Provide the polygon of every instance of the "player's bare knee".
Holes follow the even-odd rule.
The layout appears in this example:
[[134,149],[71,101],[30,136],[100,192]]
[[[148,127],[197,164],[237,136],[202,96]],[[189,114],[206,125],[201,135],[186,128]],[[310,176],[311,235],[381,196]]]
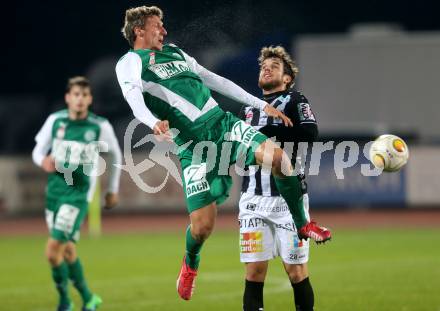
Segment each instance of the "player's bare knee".
[[64,258],[68,263],[72,263],[76,260],[77,256],[76,249],[75,245],[71,242],[69,242],[66,247],[64,251]]
[[212,232],[214,227],[214,223],[212,222],[205,222],[205,223],[194,225],[193,226],[192,232],[193,236],[197,241],[202,242],[206,240]]
[[60,242],[49,241],[46,248],[46,257],[48,261],[51,266],[56,266],[60,265],[63,260],[63,249],[62,244],[58,243]]
[[248,271],[246,275],[246,279],[250,281],[261,281],[261,279],[264,279],[265,273],[265,272],[259,269],[255,269],[255,270]]
[[302,273],[293,273],[289,274],[289,280],[293,283],[298,283],[302,281],[307,278],[307,275],[306,275]]
[[192,235],[197,241],[202,242],[208,238],[214,228],[216,217],[216,212],[215,205],[210,205],[201,209],[197,210],[190,214],[191,222],[191,231]]
[[280,177],[285,176],[283,172],[284,171],[282,166],[283,164],[283,151],[280,149],[276,149],[278,150],[275,150],[272,163],[272,174],[278,177]]
[[250,262],[246,264],[246,279],[250,281],[263,282],[265,278],[267,272],[268,262],[266,261],[263,261],[259,262]]
[[50,265],[53,266],[57,266],[58,264],[59,259],[58,258],[55,253],[46,251],[46,258]]
[[292,283],[298,283],[302,281],[308,277],[308,271],[307,267],[303,264],[299,265],[294,265],[292,266],[286,271],[288,275],[289,279]]
[[246,278],[248,281],[259,282],[263,282],[265,278],[266,274],[266,267],[257,265],[252,265],[252,266],[247,268],[246,274]]

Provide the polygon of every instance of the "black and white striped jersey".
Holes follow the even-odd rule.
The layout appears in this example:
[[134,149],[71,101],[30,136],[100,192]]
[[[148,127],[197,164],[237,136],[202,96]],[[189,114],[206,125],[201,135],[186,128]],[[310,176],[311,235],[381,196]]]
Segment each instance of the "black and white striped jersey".
[[[243,120],[270,138],[276,137],[276,141],[281,143],[282,148],[286,142],[294,142],[293,154],[291,158],[293,165],[300,165],[295,168],[301,172],[298,176],[301,180],[303,193],[307,193],[307,186],[305,182],[304,170],[306,155],[306,150],[298,151],[297,147],[299,142],[312,142],[316,140],[318,133],[317,122],[314,114],[306,97],[296,90],[290,89],[285,91],[265,95],[263,99],[271,105],[282,112],[291,119],[293,123],[293,127],[287,127],[283,124],[281,119],[275,119],[266,115],[264,111],[251,107],[245,107],[240,114]],[[279,194],[272,176],[270,170],[265,171],[260,168],[249,167],[249,176],[243,176],[242,191],[256,195],[271,196],[279,196]]]

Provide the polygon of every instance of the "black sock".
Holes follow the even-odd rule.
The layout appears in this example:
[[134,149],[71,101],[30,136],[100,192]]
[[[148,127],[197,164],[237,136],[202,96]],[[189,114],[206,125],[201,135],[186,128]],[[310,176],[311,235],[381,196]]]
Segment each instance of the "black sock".
[[314,295],[313,290],[308,277],[307,278],[298,283],[291,283],[294,291],[294,297],[296,309],[298,311],[313,311],[314,303]]
[[246,280],[245,285],[245,289],[243,297],[243,311],[263,311],[263,292],[264,282],[255,282]]

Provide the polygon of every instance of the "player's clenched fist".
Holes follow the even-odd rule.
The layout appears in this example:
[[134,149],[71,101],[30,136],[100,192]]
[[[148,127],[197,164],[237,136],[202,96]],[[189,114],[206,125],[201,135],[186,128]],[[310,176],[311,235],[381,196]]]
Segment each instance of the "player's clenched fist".
[[154,129],[154,136],[155,134],[157,140],[160,141],[167,141],[172,142],[173,140],[172,134],[169,130],[169,124],[168,120],[162,120],[164,121],[159,121],[155,124]]
[[44,158],[41,165],[44,171],[48,173],[52,173],[56,171],[55,162],[52,156],[49,155]]
[[117,205],[118,201],[118,194],[114,193],[107,193],[105,197],[105,203],[104,208],[106,209],[110,209]]

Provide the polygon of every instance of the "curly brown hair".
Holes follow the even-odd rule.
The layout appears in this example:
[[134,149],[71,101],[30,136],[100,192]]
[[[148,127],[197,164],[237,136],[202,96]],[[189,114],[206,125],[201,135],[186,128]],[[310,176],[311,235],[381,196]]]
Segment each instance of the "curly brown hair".
[[258,60],[260,68],[265,60],[269,58],[278,58],[283,61],[284,67],[284,73],[290,76],[293,80],[287,85],[287,89],[293,86],[295,79],[299,72],[298,68],[295,62],[286,51],[282,46],[271,46],[267,47],[263,47],[260,52],[260,56],[259,56]]
[[158,7],[154,6],[146,7],[148,6],[141,6],[139,7],[131,8],[126,10],[125,15],[125,20],[124,25],[121,30],[124,37],[128,42],[131,47],[133,47],[136,36],[134,32],[135,27],[143,28],[145,24],[147,18],[153,16],[157,16],[161,19],[163,18],[163,14],[162,10]]

